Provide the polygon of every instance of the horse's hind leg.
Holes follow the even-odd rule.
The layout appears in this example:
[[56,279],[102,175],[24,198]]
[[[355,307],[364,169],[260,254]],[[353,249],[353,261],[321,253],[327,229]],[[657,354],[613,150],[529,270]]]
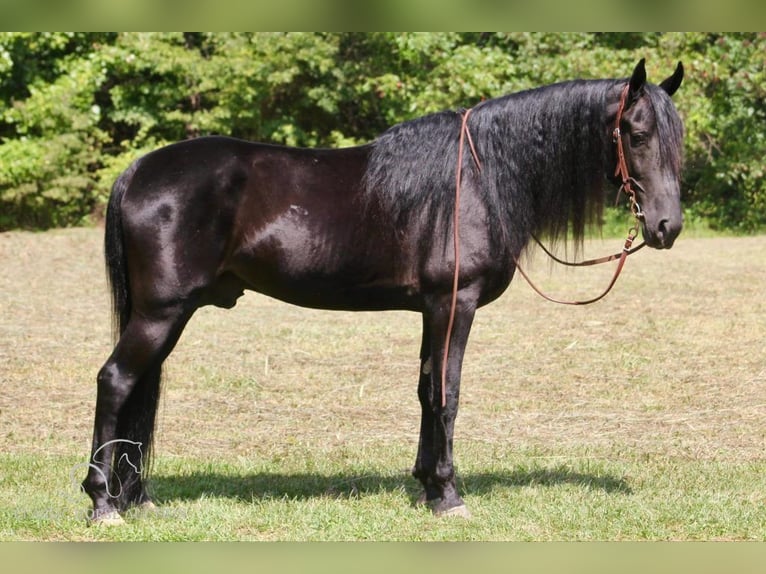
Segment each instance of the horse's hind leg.
[[108,523],[120,520],[118,512],[131,505],[150,502],[142,479],[142,470],[150,448],[159,393],[160,371],[162,363],[174,346],[193,310],[178,304],[155,310],[150,314],[133,313],[112,354],[97,375],[97,395],[93,441],[87,476],[82,485],[93,501],[92,521]]
[[459,298],[455,315],[446,373],[446,405],[442,406],[442,364],[449,313],[449,299],[441,298],[424,315],[421,354],[421,369],[418,390],[422,413],[419,447],[413,474],[424,485],[424,492],[419,501],[429,503],[435,515],[457,515],[468,517],[469,513],[457,491],[453,460],[453,442],[454,426],[458,408],[460,379],[463,357],[475,310],[475,304],[470,300]]

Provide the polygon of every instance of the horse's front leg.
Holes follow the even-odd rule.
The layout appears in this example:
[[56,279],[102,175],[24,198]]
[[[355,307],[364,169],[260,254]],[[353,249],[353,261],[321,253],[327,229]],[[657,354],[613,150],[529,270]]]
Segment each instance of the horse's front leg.
[[444,389],[445,405],[442,404],[442,365],[450,307],[450,297],[441,297],[424,313],[423,338],[421,349],[421,368],[418,392],[422,413],[419,447],[413,474],[424,485],[424,492],[419,501],[427,503],[436,515],[456,515],[468,517],[469,513],[456,487],[453,457],[453,438],[455,421],[458,409],[460,378],[464,352],[476,308],[474,301],[463,298],[458,299],[450,342]]

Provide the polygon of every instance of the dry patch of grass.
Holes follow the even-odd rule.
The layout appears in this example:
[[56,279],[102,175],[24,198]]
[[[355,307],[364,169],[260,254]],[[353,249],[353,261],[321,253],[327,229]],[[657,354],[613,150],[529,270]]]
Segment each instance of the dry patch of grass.
[[[766,265],[766,237],[691,239],[682,237],[668,253],[645,249],[630,259],[616,289],[599,304],[582,308],[560,307],[541,300],[518,277],[503,298],[478,312],[465,362],[455,447],[467,499],[486,526],[450,527],[427,538],[764,538],[766,531],[762,474],[766,439]],[[343,313],[298,309],[256,294],[247,294],[231,312],[206,307],[195,315],[169,361],[158,427],[157,487],[167,501],[180,500],[185,513],[204,512],[204,486],[189,487],[193,494],[173,494],[187,473],[209,482],[215,475],[257,477],[274,468],[274,483],[257,481],[242,492],[251,499],[263,485],[288,498],[298,482],[320,479],[320,489],[360,492],[355,477],[370,475],[385,486],[381,494],[363,480],[361,488],[379,516],[391,504],[406,513],[413,483],[406,475],[416,450],[419,415],[416,393],[420,318],[412,313]],[[7,472],[20,472],[54,456],[70,465],[88,456],[95,392],[95,374],[112,349],[99,230],[79,229],[40,233],[0,233],[0,440]],[[259,512],[273,503],[276,515],[259,519],[258,533],[246,525],[257,518],[238,494],[219,510],[241,518],[225,524],[211,538],[310,539],[310,524],[302,531],[286,532],[277,502],[261,498]],[[536,255],[526,266],[551,292],[569,297],[594,294],[606,284],[612,269],[553,270]],[[579,531],[575,514],[548,521],[538,513],[574,503],[586,510],[603,499],[632,526],[623,530]],[[684,526],[684,512],[696,504],[701,508],[717,499],[735,509],[741,521],[728,527],[719,520]],[[191,531],[153,531],[145,522],[128,537],[204,537],[204,519],[197,517]],[[400,530],[361,529],[370,537],[413,538],[425,519],[419,515]],[[327,517],[321,493],[309,486],[305,503],[329,521],[348,521],[349,507],[341,505],[346,517]],[[501,508],[516,507],[526,530],[508,530]],[[589,242],[588,256],[619,248],[620,240]],[[664,519],[661,504],[675,493],[690,494]],[[651,484],[650,493],[632,518],[625,515]],[[59,532],[60,537],[92,536],[74,526]],[[10,500],[19,487],[11,481],[0,486]],[[723,493],[727,472],[742,482]],[[574,489],[571,499],[559,499],[560,489]],[[328,538],[353,538],[345,529]]]

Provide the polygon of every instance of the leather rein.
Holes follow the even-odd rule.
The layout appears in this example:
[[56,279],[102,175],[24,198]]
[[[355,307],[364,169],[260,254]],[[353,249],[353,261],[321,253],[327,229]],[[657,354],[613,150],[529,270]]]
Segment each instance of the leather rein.
[[[532,282],[530,278],[520,265],[517,257],[513,257],[516,268],[534,291],[547,300],[555,303],[569,305],[585,305],[594,303],[605,297],[615,284],[623,268],[628,255],[636,252],[644,246],[644,241],[635,247],[631,246],[639,233],[639,222],[643,220],[644,214],[639,203],[633,186],[640,187],[639,183],[630,176],[625,158],[620,125],[625,108],[629,91],[629,83],[622,91],[612,136],[617,150],[617,164],[614,176],[620,176],[621,182],[615,203],[619,203],[620,191],[628,196],[630,210],[636,221],[629,229],[621,252],[599,258],[577,262],[570,262],[558,258],[545,247],[536,236],[532,235],[533,239],[551,259],[560,264],[574,267],[595,265],[618,260],[616,269],[606,289],[600,295],[584,300],[560,300],[546,294]],[[456,308],[459,283],[460,255],[459,226],[459,211],[464,143],[467,138],[474,162],[478,170],[482,172],[482,167],[467,125],[468,117],[473,109],[469,108],[462,113],[462,118],[457,161],[454,216],[453,227],[453,243],[455,260],[450,311],[441,366],[441,405],[446,407],[446,377],[450,344]]]

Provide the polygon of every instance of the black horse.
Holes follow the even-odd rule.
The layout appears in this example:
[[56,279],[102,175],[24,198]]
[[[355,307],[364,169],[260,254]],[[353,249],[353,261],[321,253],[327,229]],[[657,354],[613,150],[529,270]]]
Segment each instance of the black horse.
[[[219,137],[205,137],[169,145],[139,158],[115,181],[106,215],[105,252],[114,305],[116,346],[97,376],[97,398],[91,460],[83,487],[93,501],[93,522],[120,522],[120,512],[134,505],[151,505],[141,471],[151,446],[160,388],[161,367],[196,308],[209,304],[230,309],[247,288],[302,307],[342,310],[411,310],[423,314],[418,395],[422,409],[419,445],[413,472],[425,488],[421,501],[429,503],[435,514],[467,514],[455,482],[452,447],[463,356],[475,311],[500,296],[513,278],[517,259],[533,234],[581,242],[586,224],[599,215],[606,195],[605,183],[619,185],[616,138],[621,138],[626,162],[643,212],[642,224],[645,243],[659,249],[670,248],[681,229],[680,184],[683,126],[670,98],[684,78],[682,64],[658,86],[648,84],[643,59],[627,79],[564,82],[482,102],[474,108],[462,130],[463,112],[443,111],[394,126],[370,144],[344,149],[299,149]],[[458,276],[444,391],[442,387],[442,362],[453,297],[455,181],[458,157],[462,157]],[[471,136],[476,153],[458,153],[465,132]]]

